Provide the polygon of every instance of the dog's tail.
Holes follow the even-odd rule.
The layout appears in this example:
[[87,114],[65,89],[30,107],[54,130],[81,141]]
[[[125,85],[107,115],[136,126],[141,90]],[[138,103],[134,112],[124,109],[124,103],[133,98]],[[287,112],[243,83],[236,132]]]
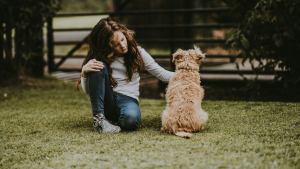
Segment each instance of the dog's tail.
[[191,133],[185,132],[179,132],[175,133],[175,135],[186,138],[189,138],[193,135]]

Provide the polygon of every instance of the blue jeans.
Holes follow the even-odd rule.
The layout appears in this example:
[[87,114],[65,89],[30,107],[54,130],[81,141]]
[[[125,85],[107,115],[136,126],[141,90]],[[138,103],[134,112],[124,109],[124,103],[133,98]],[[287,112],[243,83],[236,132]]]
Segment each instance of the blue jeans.
[[141,114],[138,101],[133,98],[113,91],[110,84],[109,80],[109,76],[107,66],[102,62],[105,67],[98,72],[92,72],[88,73],[87,85],[91,103],[92,107],[92,111],[93,115],[99,114],[100,113],[104,113],[106,119],[113,121],[117,121],[119,126],[123,129],[128,130],[136,130],[141,118]]

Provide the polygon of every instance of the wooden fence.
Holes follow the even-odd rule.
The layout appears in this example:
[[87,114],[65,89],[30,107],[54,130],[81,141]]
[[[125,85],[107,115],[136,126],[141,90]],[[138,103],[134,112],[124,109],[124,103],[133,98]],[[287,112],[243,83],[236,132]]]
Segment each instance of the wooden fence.
[[[83,44],[87,43],[87,36],[81,41],[73,42],[75,41],[67,41],[57,42],[53,41],[53,33],[56,32],[88,31],[92,29],[80,29],[76,28],[70,29],[53,29],[52,23],[54,18],[49,18],[47,22],[48,24],[47,28],[48,30],[47,38],[48,44],[48,70],[50,73],[54,71],[80,71],[80,69],[65,69],[59,68],[67,59],[73,57],[79,58],[83,58],[86,56],[73,56],[74,52],[79,49]],[[122,11],[119,9],[114,12],[87,13],[78,13],[62,14],[58,14],[54,17],[66,17],[100,15],[120,16],[135,15],[153,15],[162,14],[169,15],[170,19],[174,14],[185,13],[201,13],[230,12],[231,8],[199,8],[197,9],[180,9],[158,10],[136,11]],[[237,25],[234,23],[212,24],[207,23],[203,24],[176,24],[172,23],[167,25],[134,25],[129,27],[135,30],[140,29],[154,30],[160,29],[167,29],[172,32],[175,28],[191,29],[190,28],[196,29],[211,28],[231,28]],[[168,39],[136,39],[138,43],[144,43],[142,44],[153,43],[170,44],[170,49],[171,53],[175,53],[174,44],[183,42],[190,43],[224,43],[227,41],[224,39],[196,39],[192,38],[184,39],[175,39],[173,32]],[[250,70],[243,71],[231,70],[201,70],[201,73],[222,74],[237,74],[241,73],[246,74],[254,74],[254,72]],[[76,45],[64,56],[54,55],[54,47],[58,45]],[[207,55],[206,58],[228,58],[237,57],[236,55]],[[155,59],[170,58],[170,63],[172,59],[172,55],[151,55]],[[59,62],[55,64],[54,61],[55,58],[61,58]],[[274,72],[262,72],[259,74],[274,74]],[[240,58],[243,56],[239,56]]]

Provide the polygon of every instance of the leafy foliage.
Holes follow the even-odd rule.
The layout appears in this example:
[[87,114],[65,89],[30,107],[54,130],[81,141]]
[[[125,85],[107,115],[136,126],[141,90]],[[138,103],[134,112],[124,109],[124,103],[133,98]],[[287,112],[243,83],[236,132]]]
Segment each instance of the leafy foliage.
[[[299,87],[300,85],[300,59],[299,55],[300,51],[300,1],[296,0],[243,0],[241,1],[234,1],[235,7],[235,13],[240,15],[238,16],[242,18],[237,28],[233,29],[230,36],[226,41],[234,48],[243,49],[242,53],[244,57],[242,62],[243,64],[247,61],[251,63],[253,71],[256,73],[263,72],[274,72],[276,81],[278,80],[282,82],[286,90],[295,91],[295,90],[300,91]],[[276,68],[280,68],[283,72],[275,72]],[[258,65],[253,63],[258,62]]]
[[[41,77],[43,76],[43,69],[44,65],[43,56],[43,30],[44,24],[47,18],[53,16],[58,9],[59,9],[60,0],[2,0],[0,2],[0,11],[1,15],[0,22],[4,27],[3,32],[1,29],[1,40],[4,44],[6,53],[5,52],[5,56],[0,58],[1,62],[0,75],[1,81],[7,80],[12,77],[26,74],[27,75],[31,75]],[[14,33],[14,45],[15,47],[13,52],[11,36]]]

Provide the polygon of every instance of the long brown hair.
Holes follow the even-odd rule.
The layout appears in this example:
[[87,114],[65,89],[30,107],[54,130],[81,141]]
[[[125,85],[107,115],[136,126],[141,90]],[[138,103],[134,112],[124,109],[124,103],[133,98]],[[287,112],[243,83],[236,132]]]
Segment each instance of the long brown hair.
[[[133,37],[134,32],[126,28],[126,26],[118,22],[114,18],[108,17],[100,20],[95,26],[89,36],[89,49],[88,53],[83,62],[82,67],[90,60],[93,59],[104,62],[106,64],[109,74],[110,84],[113,89],[117,86],[117,82],[113,79],[112,74],[111,63],[115,60],[112,58],[108,58],[107,56],[114,51],[109,45],[115,31],[121,31],[127,39],[128,48],[128,52],[124,56],[124,64],[126,68],[126,74],[128,78],[127,81],[131,81],[134,73],[141,73],[145,70],[145,65],[140,53],[137,48],[137,43]],[[76,85],[77,89],[79,84],[81,83],[81,79],[79,78]]]

